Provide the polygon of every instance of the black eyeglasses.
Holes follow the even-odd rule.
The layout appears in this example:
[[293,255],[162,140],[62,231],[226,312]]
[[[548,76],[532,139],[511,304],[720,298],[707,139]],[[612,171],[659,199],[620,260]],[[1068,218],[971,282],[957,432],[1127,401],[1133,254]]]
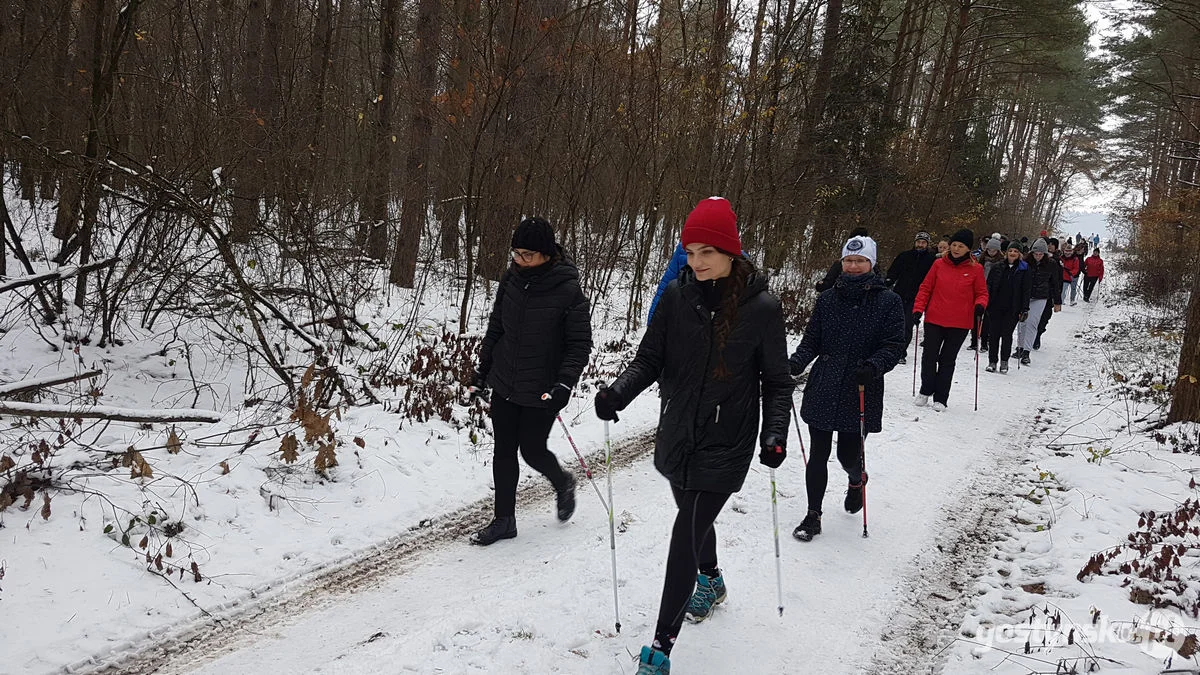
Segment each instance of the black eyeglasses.
[[534,260],[538,252],[534,251],[529,251],[517,249],[512,249],[512,255],[513,259],[519,259],[525,262],[530,262]]

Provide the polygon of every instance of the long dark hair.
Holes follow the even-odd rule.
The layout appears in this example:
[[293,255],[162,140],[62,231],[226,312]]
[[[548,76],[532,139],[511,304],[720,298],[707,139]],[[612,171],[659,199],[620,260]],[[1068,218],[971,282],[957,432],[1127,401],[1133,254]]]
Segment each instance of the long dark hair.
[[730,375],[724,361],[724,351],[729,338],[735,327],[742,296],[751,278],[757,271],[753,263],[743,256],[730,254],[722,251],[733,258],[729,281],[719,305],[719,322],[716,329],[716,337],[719,360],[713,375],[720,380]]

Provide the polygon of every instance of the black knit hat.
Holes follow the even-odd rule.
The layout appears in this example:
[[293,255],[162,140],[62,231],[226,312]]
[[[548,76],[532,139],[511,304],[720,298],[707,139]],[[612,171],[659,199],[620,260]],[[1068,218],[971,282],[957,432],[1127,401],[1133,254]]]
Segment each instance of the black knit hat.
[[542,253],[548,256],[553,256],[557,251],[553,229],[547,220],[536,216],[523,219],[514,232],[510,246],[515,249],[519,248]]
[[950,242],[959,242],[970,248],[974,245],[974,235],[972,231],[964,228],[959,230],[951,237]]

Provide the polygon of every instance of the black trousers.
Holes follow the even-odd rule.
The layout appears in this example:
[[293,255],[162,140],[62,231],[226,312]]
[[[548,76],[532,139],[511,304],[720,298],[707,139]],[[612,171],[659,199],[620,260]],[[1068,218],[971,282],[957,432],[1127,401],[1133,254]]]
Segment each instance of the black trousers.
[[1085,302],[1090,302],[1090,298],[1098,281],[1098,277],[1084,277],[1084,286],[1083,295]]
[[518,449],[528,465],[547,477],[556,489],[567,483],[566,475],[553,453],[548,450],[547,443],[556,415],[548,409],[519,406],[495,396],[491,403],[491,415],[495,442],[493,466],[493,477],[495,485],[495,516],[499,518],[514,516],[517,487],[519,476]]
[[905,350],[906,354],[912,340],[914,332],[914,328],[917,322],[913,316],[915,298],[913,299],[903,299],[905,312]]
[[926,322],[924,347],[922,354],[920,394],[932,396],[935,402],[946,404],[951,386],[958,353],[970,329],[945,327]]
[[[811,440],[811,454],[805,470],[805,478],[809,510],[821,513],[823,500],[828,482],[828,463],[832,452],[833,436],[834,432],[815,428],[810,425],[808,428]],[[862,440],[857,432],[844,432],[838,432],[837,457],[842,467],[846,472],[850,483],[859,484],[862,475],[861,448]]]
[[995,363],[999,360],[1008,361],[1012,353],[1013,336],[1018,320],[1018,313],[1007,312],[1002,314],[989,314],[984,326],[987,330],[988,354],[990,363]]
[[689,600],[695,588],[697,575],[700,570],[717,569],[715,520],[731,495],[724,493],[680,489],[672,485],[672,490],[678,509],[670,542],[662,595],[655,633],[667,653],[671,648],[670,640],[677,636],[682,625]]

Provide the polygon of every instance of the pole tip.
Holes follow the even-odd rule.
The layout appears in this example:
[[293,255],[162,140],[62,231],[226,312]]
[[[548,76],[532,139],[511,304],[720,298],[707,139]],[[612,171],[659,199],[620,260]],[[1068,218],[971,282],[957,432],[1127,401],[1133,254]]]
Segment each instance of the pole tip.
[[621,625],[618,621],[615,625],[616,631],[619,634],[621,631]]
[[778,608],[779,612],[779,616],[782,617],[783,615],[784,610],[783,606],[781,606]]

